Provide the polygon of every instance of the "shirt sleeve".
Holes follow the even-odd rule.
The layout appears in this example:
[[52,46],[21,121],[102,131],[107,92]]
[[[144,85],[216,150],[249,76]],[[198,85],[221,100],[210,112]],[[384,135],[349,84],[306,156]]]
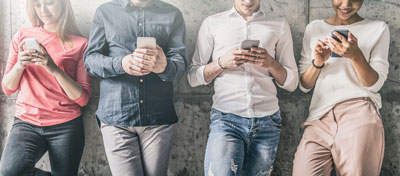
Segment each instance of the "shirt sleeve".
[[167,65],[164,72],[157,74],[163,81],[170,81],[177,80],[181,78],[185,72],[186,68],[186,58],[187,54],[186,49],[186,30],[184,21],[182,13],[179,10],[175,19],[173,28],[168,44],[168,48],[164,51],[167,58]]
[[382,22],[382,26],[383,32],[382,32],[380,37],[374,48],[372,49],[369,61],[370,66],[378,73],[379,77],[376,83],[370,87],[365,87],[370,91],[376,93],[381,89],[387,77],[389,70],[388,54],[389,50],[390,40],[390,34],[388,25],[384,22]]
[[[307,26],[305,32],[303,39],[302,47],[301,56],[299,63],[300,76],[305,72],[306,72],[308,68],[312,65],[312,50],[310,47],[310,41],[309,30],[309,26]],[[300,80],[299,83],[299,89],[305,93],[309,92],[311,89],[304,88]]]
[[76,77],[76,81],[82,88],[82,95],[77,99],[73,101],[82,107],[86,105],[88,102],[90,98],[92,92],[91,85],[91,78],[90,76],[85,69],[85,67],[83,61],[84,52],[87,47],[87,43],[85,43],[85,45],[83,47],[82,52],[80,55],[79,61],[77,66]]
[[107,55],[107,49],[108,51],[107,45],[104,25],[102,13],[100,9],[97,9],[94,18],[90,33],[89,39],[89,43],[84,57],[84,64],[86,69],[88,73],[101,78],[106,78],[115,77],[120,75],[125,74],[125,72],[122,67],[122,60],[124,56],[111,57]]
[[279,63],[285,68],[287,72],[287,76],[285,81],[283,85],[280,85],[277,83],[278,86],[286,90],[291,92],[295,90],[297,88],[298,84],[298,70],[295,59],[293,49],[293,42],[289,24],[284,19],[281,29],[281,35],[279,40],[276,46],[276,58]]
[[209,83],[205,81],[204,74],[204,70],[206,66],[210,61],[213,50],[214,41],[211,32],[209,28],[209,18],[206,18],[203,22],[199,30],[197,40],[195,52],[193,56],[191,65],[190,65],[188,74],[187,76],[189,84],[193,87],[210,84]]
[[[10,45],[8,59],[6,64],[6,68],[3,76],[10,72],[18,60],[18,55],[19,51],[18,46],[20,42],[20,32],[17,32],[14,36],[12,40]],[[2,84],[2,88],[4,93],[8,96],[16,92],[19,89],[13,90],[11,90],[6,87],[8,86]]]

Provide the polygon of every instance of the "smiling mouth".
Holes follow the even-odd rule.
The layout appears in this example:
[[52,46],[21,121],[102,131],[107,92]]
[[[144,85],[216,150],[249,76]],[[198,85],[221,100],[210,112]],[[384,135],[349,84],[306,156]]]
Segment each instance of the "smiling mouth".
[[341,12],[342,13],[346,15],[351,13],[353,10],[351,9],[339,9]]

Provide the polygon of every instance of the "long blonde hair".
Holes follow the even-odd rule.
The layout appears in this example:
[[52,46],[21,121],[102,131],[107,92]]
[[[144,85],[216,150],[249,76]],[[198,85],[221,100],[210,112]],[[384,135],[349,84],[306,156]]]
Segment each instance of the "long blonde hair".
[[[68,34],[79,35],[77,36],[82,36],[82,35],[77,26],[73,11],[71,4],[69,0],[59,0],[62,4],[62,11],[59,18],[57,22],[57,29],[56,33],[58,38],[63,42],[61,43],[70,43],[70,38],[69,40]],[[36,12],[34,6],[34,0],[27,0],[27,11],[28,15],[33,27],[42,27],[44,23],[41,21]]]

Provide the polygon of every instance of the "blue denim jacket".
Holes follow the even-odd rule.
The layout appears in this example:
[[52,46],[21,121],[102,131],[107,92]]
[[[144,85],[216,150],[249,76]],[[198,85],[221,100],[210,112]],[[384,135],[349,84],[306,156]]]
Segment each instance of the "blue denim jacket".
[[[132,5],[129,0],[114,0],[100,6],[96,11],[90,33],[89,42],[85,56],[84,61],[86,69],[91,75],[101,78],[100,87],[100,96],[98,109],[96,114],[100,121],[107,124],[122,126],[145,126],[171,124],[177,122],[177,116],[174,108],[173,99],[173,80],[177,80],[184,74],[186,67],[185,56],[186,58],[186,48],[185,37],[186,33],[184,21],[182,14],[179,9],[167,3],[158,0],[154,0],[148,5],[142,8]],[[164,72],[159,74],[151,73],[145,76],[133,76],[125,73],[121,64],[122,58],[127,55],[133,53],[137,45],[136,43],[137,37],[155,37],[158,45],[163,49],[167,58],[167,66]]]

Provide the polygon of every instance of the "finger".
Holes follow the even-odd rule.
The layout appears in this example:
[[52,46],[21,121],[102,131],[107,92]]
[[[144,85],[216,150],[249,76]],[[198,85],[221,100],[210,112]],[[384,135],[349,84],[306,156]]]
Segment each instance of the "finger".
[[332,37],[330,37],[330,44],[334,46],[335,48],[339,47],[343,47],[341,46],[342,44],[341,43],[337,41]]
[[131,65],[129,68],[133,71],[140,72],[141,73],[145,72],[149,72],[149,70],[142,68],[136,65]]
[[48,53],[46,48],[40,43],[39,44],[41,51],[41,52],[43,55],[47,55]]
[[334,32],[334,35],[337,36],[342,43],[343,44],[348,44],[348,41],[344,36],[337,32]]
[[150,49],[136,49],[135,52],[137,53],[149,55],[156,55],[158,52],[158,50]]
[[257,47],[259,48],[251,48],[251,52],[252,52],[255,53],[253,52],[261,54],[266,53],[266,50],[263,48]]
[[25,43],[25,41],[22,41],[18,46],[19,52],[23,52],[24,51],[23,46]]
[[348,32],[349,40],[349,42],[353,42],[358,43],[358,39],[350,32]]
[[235,65],[241,65],[250,61],[246,60],[234,60],[233,63]]
[[234,50],[232,53],[232,54],[237,55],[241,55],[249,53],[249,51],[248,50],[236,49],[238,50]]

